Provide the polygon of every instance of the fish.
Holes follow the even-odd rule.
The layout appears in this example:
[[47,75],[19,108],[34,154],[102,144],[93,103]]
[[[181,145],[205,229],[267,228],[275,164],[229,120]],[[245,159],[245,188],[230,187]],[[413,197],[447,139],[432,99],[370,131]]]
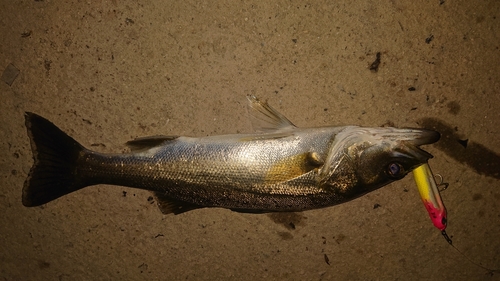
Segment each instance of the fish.
[[25,207],[39,206],[86,187],[100,184],[124,186],[152,191],[162,214],[178,214],[201,208],[223,208],[246,213],[297,212],[327,207],[349,201],[404,177],[415,168],[425,163],[433,156],[419,147],[439,140],[440,134],[433,130],[410,128],[345,126],[300,128],[266,102],[250,95],[248,99],[248,111],[254,133],[191,137],[172,135],[162,135],[138,138],[125,143],[131,150],[124,153],[102,153],[87,149],[48,120],[34,113],[25,112],[25,122],[33,156],[33,163],[23,187],[22,202]]

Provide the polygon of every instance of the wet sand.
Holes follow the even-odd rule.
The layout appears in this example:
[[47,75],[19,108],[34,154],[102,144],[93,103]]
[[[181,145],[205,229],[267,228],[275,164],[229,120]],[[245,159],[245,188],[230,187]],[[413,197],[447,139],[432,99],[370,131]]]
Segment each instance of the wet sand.
[[222,209],[201,209],[178,215],[163,215],[149,200],[150,192],[123,187],[100,185],[86,188],[40,207],[28,208],[21,206],[22,185],[33,162],[23,114],[26,110],[46,117],[85,146],[103,152],[125,152],[124,143],[133,138],[157,134],[201,136],[252,131],[246,115],[246,95],[251,94],[267,100],[298,126],[354,125],[434,128],[442,133],[442,141],[424,148],[435,156],[428,164],[451,185],[441,194],[449,214],[448,232],[454,243],[468,258],[488,268],[500,269],[500,110],[500,1],[431,1],[427,3],[363,1],[273,2],[190,1],[139,3],[132,1],[41,1],[7,2],[0,4],[0,73],[0,122],[0,163],[0,225],[3,238],[0,243],[0,278],[4,280],[499,280],[500,273],[489,274],[456,252],[433,226],[421,202],[412,175],[348,203],[324,209],[295,213],[269,214],[241,214]]

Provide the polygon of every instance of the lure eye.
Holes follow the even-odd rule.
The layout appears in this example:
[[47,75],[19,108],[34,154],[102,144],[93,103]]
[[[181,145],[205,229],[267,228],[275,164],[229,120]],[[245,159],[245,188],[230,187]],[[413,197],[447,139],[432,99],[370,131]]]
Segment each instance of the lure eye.
[[398,178],[404,175],[404,168],[400,163],[394,162],[395,163],[390,163],[387,168],[387,173],[391,176],[397,178]]

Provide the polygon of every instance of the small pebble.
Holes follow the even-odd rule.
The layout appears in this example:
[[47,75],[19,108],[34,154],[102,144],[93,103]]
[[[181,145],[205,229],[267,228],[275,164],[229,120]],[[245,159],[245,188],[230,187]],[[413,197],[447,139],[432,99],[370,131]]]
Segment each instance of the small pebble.
[[13,64],[9,64],[5,69],[2,75],[1,79],[10,86],[12,85],[15,79],[16,79],[20,72],[20,70],[16,68]]

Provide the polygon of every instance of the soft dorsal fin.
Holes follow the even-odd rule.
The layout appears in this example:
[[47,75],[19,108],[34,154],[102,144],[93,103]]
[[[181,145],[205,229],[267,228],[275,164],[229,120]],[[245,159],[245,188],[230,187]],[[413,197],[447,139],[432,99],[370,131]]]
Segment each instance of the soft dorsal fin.
[[297,128],[294,124],[283,115],[273,108],[266,102],[260,100],[256,97],[252,95],[248,95],[247,98],[249,102],[249,111],[251,118],[252,125],[254,130],[258,132],[267,132],[279,130],[283,130]]
[[154,192],[154,195],[156,199],[158,207],[163,214],[168,214],[172,213],[176,215],[179,214],[192,210],[201,208],[205,208],[203,206],[199,206],[194,204],[187,203],[185,202],[172,199],[170,197],[166,196],[162,193],[158,192]]
[[135,151],[147,149],[158,146],[167,141],[171,141],[179,137],[177,136],[167,136],[160,135],[156,136],[153,136],[137,138],[133,140],[127,142],[126,145],[133,151]]

